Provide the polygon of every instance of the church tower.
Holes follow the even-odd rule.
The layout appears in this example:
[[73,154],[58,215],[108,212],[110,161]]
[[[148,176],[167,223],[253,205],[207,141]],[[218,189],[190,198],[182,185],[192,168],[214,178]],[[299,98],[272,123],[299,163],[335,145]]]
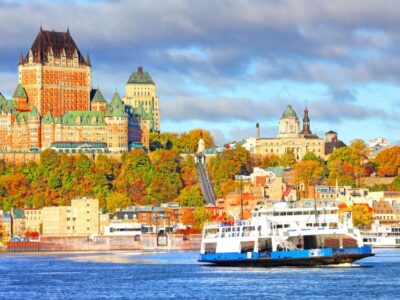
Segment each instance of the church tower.
[[303,123],[303,129],[301,133],[302,134],[305,136],[312,135],[312,133],[310,129],[310,119],[308,114],[308,110],[307,105],[304,110]]

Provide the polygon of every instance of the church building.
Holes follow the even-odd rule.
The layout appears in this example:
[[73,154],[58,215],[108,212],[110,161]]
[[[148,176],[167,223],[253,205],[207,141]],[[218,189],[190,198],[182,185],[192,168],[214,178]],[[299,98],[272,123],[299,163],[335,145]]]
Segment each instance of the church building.
[[273,154],[278,156],[289,152],[293,152],[297,160],[301,160],[306,153],[311,152],[326,160],[328,156],[334,149],[345,146],[345,144],[337,139],[337,133],[332,131],[327,132],[325,139],[313,134],[311,130],[308,108],[306,107],[304,111],[302,127],[299,119],[295,111],[291,105],[287,105],[279,121],[279,132],[276,138],[260,138],[259,133],[259,127],[257,127],[257,135],[254,152],[256,154],[262,155]]

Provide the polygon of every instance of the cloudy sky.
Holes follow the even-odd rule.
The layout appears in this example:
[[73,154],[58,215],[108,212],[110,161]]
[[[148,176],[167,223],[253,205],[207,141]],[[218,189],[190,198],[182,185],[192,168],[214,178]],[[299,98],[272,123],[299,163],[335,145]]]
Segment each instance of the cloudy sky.
[[256,122],[260,123],[262,136],[269,137],[276,135],[278,121],[286,105],[292,104],[300,117],[306,102],[309,108],[312,130],[321,136],[333,128],[345,142],[359,137],[367,140],[382,135],[394,143],[399,141],[400,86],[400,10],[398,1],[337,0],[333,1],[279,0],[213,0],[195,0],[37,1],[0,1],[0,92],[10,97],[17,83],[17,64],[20,51],[27,53],[41,26],[46,30],[66,31],[68,27],[82,53],[90,52],[93,69],[93,85],[102,89],[108,99],[116,89],[124,95],[124,86],[131,72],[141,65],[150,73],[156,83],[161,103],[162,131],[187,131],[193,128],[205,128],[211,131],[219,143],[254,136]]

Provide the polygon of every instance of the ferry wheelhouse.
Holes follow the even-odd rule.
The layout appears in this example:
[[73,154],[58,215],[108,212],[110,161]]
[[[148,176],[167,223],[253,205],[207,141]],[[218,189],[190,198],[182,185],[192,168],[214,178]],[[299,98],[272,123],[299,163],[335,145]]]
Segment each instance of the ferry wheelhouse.
[[206,224],[203,231],[203,236],[199,261],[228,266],[301,266],[324,265],[348,263],[373,255],[370,246],[364,245],[359,230],[353,227],[351,213],[347,212],[339,216],[337,207],[299,208],[290,208],[285,201],[268,209],[259,209],[254,211],[251,220],[245,221],[238,221],[233,224],[215,223]]

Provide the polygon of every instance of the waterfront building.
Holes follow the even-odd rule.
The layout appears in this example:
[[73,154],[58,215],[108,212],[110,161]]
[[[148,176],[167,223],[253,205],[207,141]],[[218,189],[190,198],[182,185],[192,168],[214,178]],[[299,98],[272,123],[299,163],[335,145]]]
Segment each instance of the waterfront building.
[[26,226],[24,210],[22,209],[15,209],[14,207],[11,211],[12,223],[12,236],[16,236],[21,237],[25,236],[26,230]]
[[373,204],[374,215],[374,219],[379,221],[381,224],[390,223],[394,223],[397,221],[397,217],[396,212],[390,202],[385,200],[381,200],[377,201],[374,201]]
[[297,160],[300,160],[306,153],[311,152],[324,159],[327,159],[328,155],[336,149],[345,146],[343,142],[339,141],[337,137],[337,133],[330,131],[326,133],[325,139],[321,138],[311,132],[310,120],[307,106],[304,111],[303,124],[302,128],[301,128],[299,119],[295,111],[289,104],[284,111],[279,122],[279,132],[276,138],[259,138],[259,131],[260,129],[257,123],[256,132],[257,137],[254,149],[254,154],[264,155],[273,154],[278,155],[282,155],[289,152],[293,152]]
[[159,98],[156,93],[156,86],[152,78],[148,72],[144,72],[142,67],[139,65],[137,72],[132,72],[132,73],[127,82],[125,88],[125,95],[123,98],[124,103],[131,106],[135,109],[139,111],[141,115],[146,115],[151,121],[151,130],[160,132],[160,113]]
[[25,208],[24,210],[25,222],[25,226],[26,232],[32,232],[41,233],[42,219],[41,209],[29,208]]
[[7,212],[2,212],[4,211],[0,210],[0,221],[3,227],[3,237],[4,237],[8,238],[12,236],[12,219],[11,215]]
[[[50,148],[59,153],[97,153],[101,152],[118,153],[126,152],[133,148],[142,148],[149,149],[149,134],[154,125],[152,110],[146,111],[139,101],[136,106],[124,104],[116,91],[109,104],[99,89],[91,89],[91,66],[89,58],[84,59],[68,31],[64,32],[46,31],[41,29],[25,59],[21,54],[19,66],[19,82],[11,100],[7,100],[0,92],[0,152],[38,152]],[[154,109],[158,110],[158,97],[157,104]]]
[[99,235],[99,204],[98,199],[83,197],[81,198],[73,199],[70,206],[48,207],[44,207],[42,210],[43,234],[45,236],[84,236]]

